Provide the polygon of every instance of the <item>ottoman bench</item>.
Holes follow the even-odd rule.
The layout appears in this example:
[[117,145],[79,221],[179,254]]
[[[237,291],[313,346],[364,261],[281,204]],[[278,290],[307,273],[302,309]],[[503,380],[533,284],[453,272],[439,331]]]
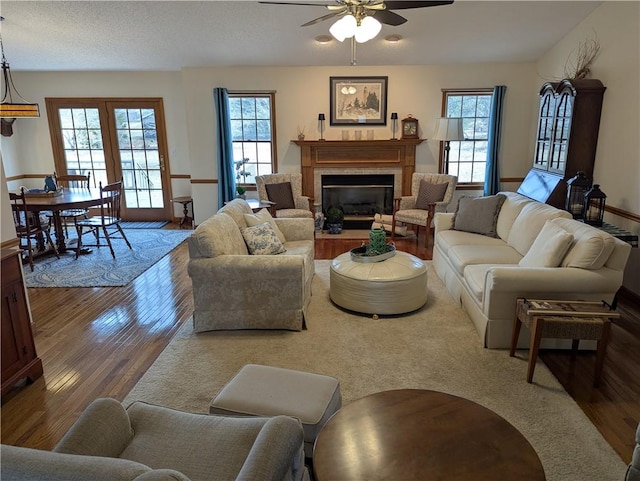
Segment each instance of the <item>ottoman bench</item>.
[[275,367],[252,364],[247,364],[230,380],[212,401],[209,410],[210,414],[217,414],[237,416],[265,416],[286,415],[298,418],[303,425],[306,457],[312,459],[314,443],[321,429],[331,416],[340,409],[342,401],[339,383],[337,379],[330,376]]
[[379,315],[388,315],[406,313],[419,309],[426,303],[428,291],[427,286],[427,266],[421,259],[408,253],[397,251],[394,256],[381,262],[363,263],[351,260],[350,252],[344,253],[335,258],[330,265],[330,297],[333,302],[343,308],[362,313],[373,314],[373,318],[377,319]]

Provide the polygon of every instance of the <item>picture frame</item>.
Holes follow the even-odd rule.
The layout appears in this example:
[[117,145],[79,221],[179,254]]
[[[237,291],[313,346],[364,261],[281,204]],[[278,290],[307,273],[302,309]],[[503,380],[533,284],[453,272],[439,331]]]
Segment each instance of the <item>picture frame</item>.
[[358,77],[344,77],[330,77],[330,126],[364,125],[387,125],[387,96],[388,76]]

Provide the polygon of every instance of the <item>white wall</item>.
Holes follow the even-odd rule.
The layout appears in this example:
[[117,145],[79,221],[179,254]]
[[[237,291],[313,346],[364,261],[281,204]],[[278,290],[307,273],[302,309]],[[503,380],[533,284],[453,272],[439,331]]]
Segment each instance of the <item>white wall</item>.
[[[396,111],[401,119],[409,114],[419,119],[421,137],[429,139],[433,131],[435,118],[441,115],[442,88],[491,88],[499,83],[507,86],[503,139],[501,176],[505,177],[524,176],[531,166],[532,144],[529,140],[534,114],[534,104],[539,87],[533,64],[481,64],[458,66],[355,67],[256,67],[194,68],[183,70],[183,83],[192,171],[192,178],[217,178],[215,159],[215,117],[212,97],[213,87],[225,87],[232,90],[276,90],[276,102],[278,170],[282,172],[300,172],[300,148],[290,141],[296,139],[298,130],[304,128],[307,140],[319,139],[317,120],[318,113],[325,113],[326,119],[325,139],[339,140],[344,126],[334,127],[329,126],[329,80],[331,76],[388,76],[388,115]],[[200,222],[217,210],[217,189],[201,185],[193,188],[197,222]],[[416,171],[437,172],[439,143],[431,141],[418,145]],[[387,126],[366,126],[373,129],[375,139],[390,139],[392,135],[390,122]]]
[[[599,184],[607,196],[606,204],[640,217],[640,2],[604,2],[596,10],[539,60],[536,67],[539,75],[546,79],[562,77],[565,63],[581,42],[588,38],[597,38],[600,43],[600,50],[591,68],[591,77],[600,79],[607,88],[604,97],[594,172],[594,182]],[[633,249],[625,272],[624,286],[640,296],[640,249]],[[628,218],[605,213],[605,221],[639,234],[640,223]]]

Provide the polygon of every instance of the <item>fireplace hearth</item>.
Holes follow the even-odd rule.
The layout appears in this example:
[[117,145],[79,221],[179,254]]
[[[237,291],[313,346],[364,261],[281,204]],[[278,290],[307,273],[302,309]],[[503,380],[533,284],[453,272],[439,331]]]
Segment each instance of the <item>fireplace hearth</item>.
[[338,207],[344,211],[344,228],[361,229],[370,228],[376,213],[385,214],[392,214],[393,210],[394,186],[394,176],[382,174],[368,174],[360,175],[341,174],[337,175],[321,175],[322,199],[322,208],[325,214],[332,207]]

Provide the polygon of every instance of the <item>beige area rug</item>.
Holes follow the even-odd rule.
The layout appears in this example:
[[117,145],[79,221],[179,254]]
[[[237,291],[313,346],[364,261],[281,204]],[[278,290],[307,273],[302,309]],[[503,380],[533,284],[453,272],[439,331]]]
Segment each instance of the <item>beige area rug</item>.
[[184,326],[126,398],[125,403],[141,400],[193,412],[207,412],[210,401],[245,363],[255,363],[333,375],[340,380],[344,404],[379,391],[407,388],[417,388],[441,391],[470,399],[498,413],[524,434],[539,455],[549,481],[621,481],[627,467],[543,363],[537,363],[533,385],[525,382],[527,351],[519,351],[517,358],[510,358],[506,350],[489,350],[483,348],[477,333],[466,313],[453,301],[431,267],[429,271],[429,300],[423,308],[411,314],[374,320],[370,317],[347,312],[333,305],[329,298],[329,261],[316,261],[317,274],[313,282],[313,295],[308,311],[307,330],[300,332],[266,331],[237,331],[194,334],[190,322]]

